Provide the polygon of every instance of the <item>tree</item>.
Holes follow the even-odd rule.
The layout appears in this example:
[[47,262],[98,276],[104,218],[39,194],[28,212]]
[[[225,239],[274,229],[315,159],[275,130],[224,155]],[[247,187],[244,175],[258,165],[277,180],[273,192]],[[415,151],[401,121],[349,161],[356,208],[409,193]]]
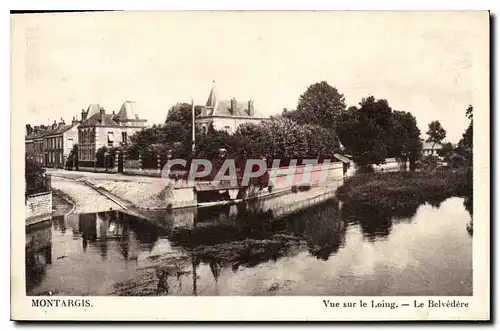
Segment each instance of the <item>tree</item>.
[[276,117],[271,120],[262,124],[267,132],[269,133],[264,139],[264,143],[267,148],[265,156],[267,160],[279,159],[286,163],[292,159],[299,159],[307,157],[308,149],[307,136],[303,127],[292,120],[288,118]]
[[[165,123],[172,122],[177,122],[186,127],[191,127],[192,123],[192,105],[187,103],[178,103],[169,109]],[[195,106],[195,117],[201,115],[201,106]]]
[[325,80],[321,82],[310,85],[304,93],[300,96],[296,110],[288,111],[283,112],[284,117],[294,120],[297,124],[314,124],[322,126],[326,128],[334,129],[337,122],[337,118],[340,114],[346,108],[344,95],[339,93],[337,89],[329,85]]
[[340,141],[351,155],[356,163],[363,165],[380,164],[384,162],[393,144],[388,140],[394,132],[392,118],[392,111],[386,100],[382,99],[376,100],[372,95],[360,101],[360,107],[351,107],[346,111],[341,114],[337,128],[337,133],[339,137]]
[[303,126],[306,135],[306,139],[308,146],[307,158],[313,159],[317,159],[321,160],[334,158],[334,154],[340,152],[340,144],[337,136],[333,130],[322,127],[318,125],[309,124]]
[[409,160],[410,170],[414,171],[416,168],[416,161],[420,158],[422,149],[422,144],[420,140],[420,134],[415,117],[411,113],[402,111],[394,111],[392,115],[392,134],[387,138],[392,140],[392,149],[388,156],[398,158],[404,161]]
[[78,168],[78,144],[74,144],[66,160],[66,168],[71,170],[74,168],[72,167]]
[[26,182],[25,191],[25,196],[42,192],[46,190],[45,179],[45,170],[40,164],[29,158],[25,157],[25,184]]
[[443,144],[441,149],[437,152],[439,156],[446,158],[450,156],[454,151],[453,145],[449,142]]
[[467,108],[466,112],[466,116],[470,121],[469,125],[464,133],[460,142],[458,143],[461,144],[465,149],[469,149],[472,150],[473,144],[473,106],[471,105]]
[[244,123],[239,125],[234,135],[234,140],[236,149],[238,155],[243,155],[248,158],[261,158],[267,153],[268,147],[266,144],[267,138],[266,138],[270,133],[267,127],[260,124],[250,123]]
[[427,132],[428,138],[426,142],[432,143],[432,148],[434,148],[435,144],[439,144],[443,141],[446,136],[446,131],[441,125],[439,121],[433,121],[428,125],[429,129]]
[[[460,154],[464,156],[466,160],[469,167],[472,168],[473,154],[473,106],[470,104],[466,111],[466,116],[470,121],[469,125],[466,130],[463,134],[461,139],[458,144],[457,151]],[[471,168],[470,171],[472,173]]]

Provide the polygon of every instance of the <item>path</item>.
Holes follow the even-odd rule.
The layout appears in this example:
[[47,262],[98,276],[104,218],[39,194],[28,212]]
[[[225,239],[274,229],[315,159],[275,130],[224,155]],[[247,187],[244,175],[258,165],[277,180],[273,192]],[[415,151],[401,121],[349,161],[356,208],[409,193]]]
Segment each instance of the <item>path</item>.
[[121,206],[117,204],[98,192],[79,181],[70,179],[53,176],[52,179],[52,187],[68,194],[75,203],[76,207],[73,213],[87,213],[105,211],[112,209],[115,210],[121,209]]
[[68,179],[83,180],[118,180],[122,181],[143,182],[149,183],[153,182],[157,182],[163,180],[159,177],[151,177],[135,175],[126,175],[118,173],[98,173],[79,171],[71,171],[60,169],[47,168],[46,173],[52,175],[52,178],[59,177],[63,177]]

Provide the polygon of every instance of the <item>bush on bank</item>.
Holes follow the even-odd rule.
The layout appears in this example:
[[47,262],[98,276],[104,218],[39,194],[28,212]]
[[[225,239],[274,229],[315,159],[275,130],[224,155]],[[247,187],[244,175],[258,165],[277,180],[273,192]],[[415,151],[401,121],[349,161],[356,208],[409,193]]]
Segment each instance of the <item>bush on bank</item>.
[[407,207],[455,196],[471,196],[472,192],[469,180],[470,175],[466,169],[452,170],[449,169],[430,172],[423,171],[419,172],[401,172],[381,173],[361,174],[347,179],[343,185],[337,189],[337,195],[342,201],[351,202],[358,202],[378,207],[389,208],[400,208]]

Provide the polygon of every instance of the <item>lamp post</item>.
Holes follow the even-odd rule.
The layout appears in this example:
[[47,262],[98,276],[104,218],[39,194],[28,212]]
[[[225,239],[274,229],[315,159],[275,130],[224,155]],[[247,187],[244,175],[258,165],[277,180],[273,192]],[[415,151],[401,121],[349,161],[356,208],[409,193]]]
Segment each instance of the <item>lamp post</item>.
[[192,152],[194,155],[195,149],[195,110],[193,98],[191,97],[192,115]]

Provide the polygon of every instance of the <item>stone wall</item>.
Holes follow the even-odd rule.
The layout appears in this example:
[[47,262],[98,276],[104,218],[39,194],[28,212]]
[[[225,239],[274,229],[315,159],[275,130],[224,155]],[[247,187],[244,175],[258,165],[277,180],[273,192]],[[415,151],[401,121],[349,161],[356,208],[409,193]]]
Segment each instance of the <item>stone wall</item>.
[[408,168],[408,162],[398,162],[396,159],[392,158],[390,159],[386,159],[385,163],[380,165],[373,165],[373,169],[378,172],[385,172],[394,171],[407,170]]
[[43,193],[35,194],[27,197],[25,204],[25,213],[26,225],[30,225],[47,220],[51,219],[52,211],[52,192],[45,192]]
[[294,166],[296,167],[272,168],[268,172],[271,177],[274,173],[275,179],[275,183],[273,186],[273,190],[289,189],[294,186],[315,186],[320,185],[328,180],[342,179],[344,175],[343,170],[343,162],[335,162],[337,163],[323,164],[318,164],[309,166],[310,170],[306,170],[306,166],[302,165]]

